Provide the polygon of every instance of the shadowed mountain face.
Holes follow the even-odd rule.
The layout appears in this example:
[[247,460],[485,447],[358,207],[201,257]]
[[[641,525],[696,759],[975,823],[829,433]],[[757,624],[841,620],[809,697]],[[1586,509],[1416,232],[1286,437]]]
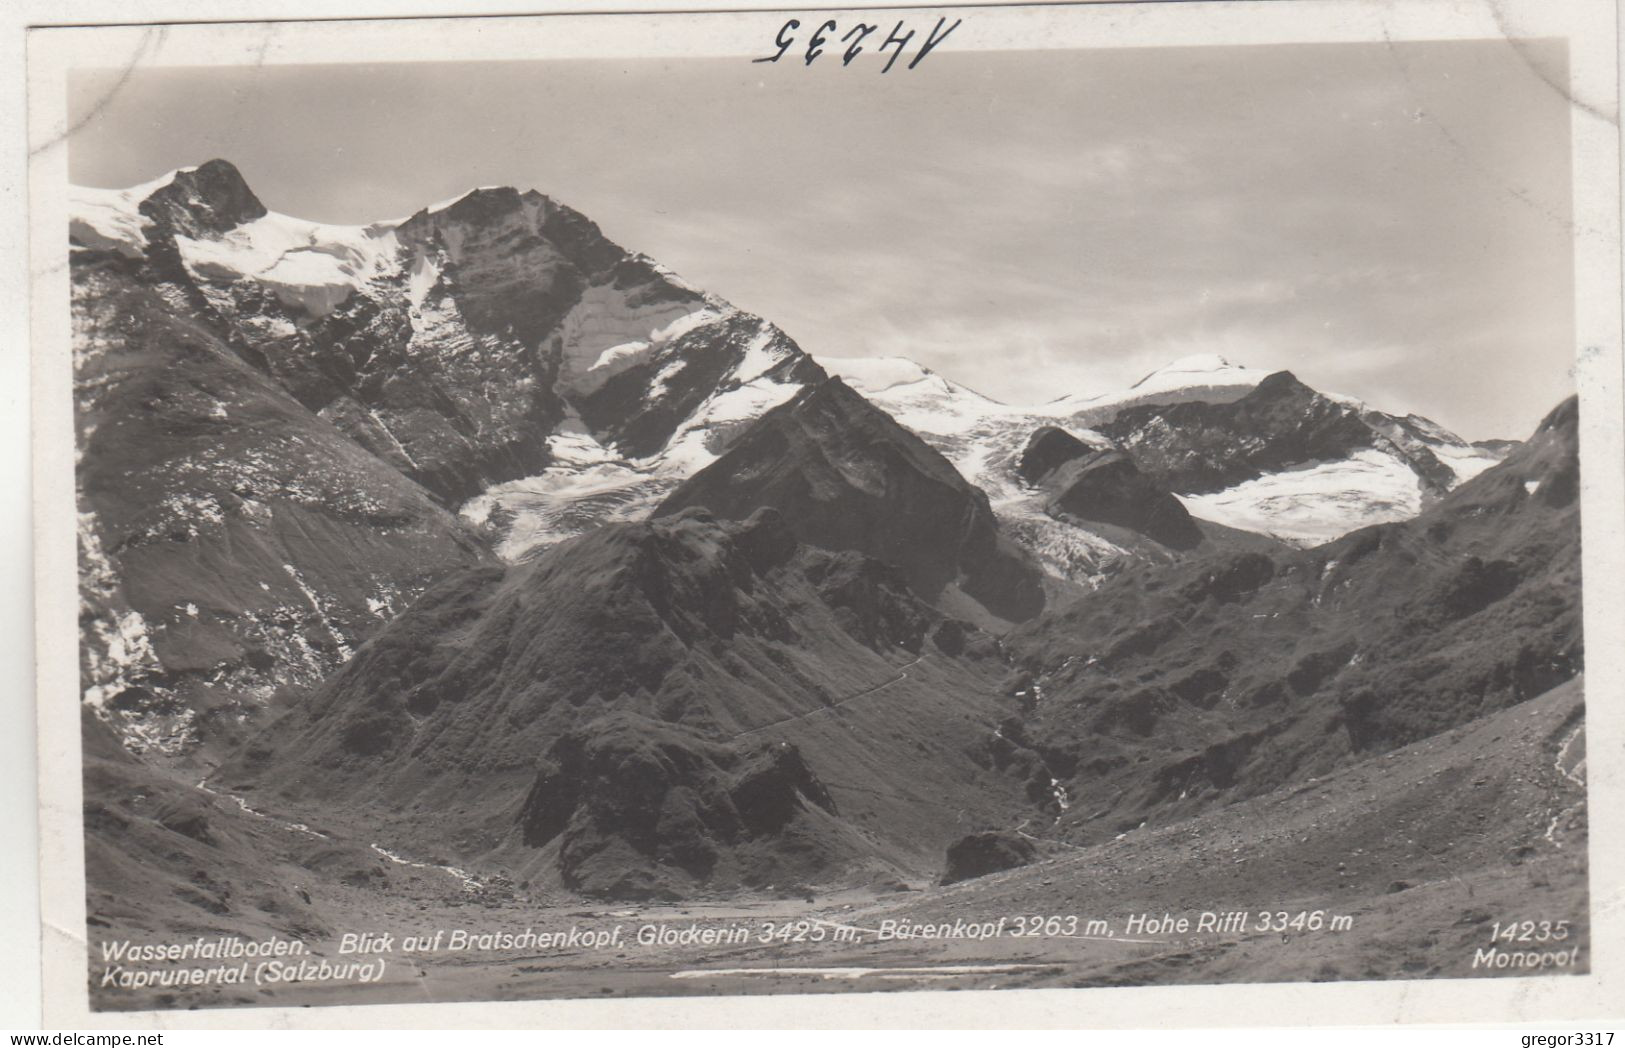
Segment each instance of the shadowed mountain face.
[[1018,780],[975,762],[981,741],[1010,707],[996,685],[1004,669],[992,639],[923,605],[894,568],[863,556],[800,545],[784,514],[764,509],[735,524],[691,510],[654,523],[610,526],[555,547],[525,566],[461,574],[436,588],[371,640],[328,684],[226,766],[216,779],[279,805],[322,811],[332,825],[378,826],[423,852],[489,862],[588,894],[637,897],[681,895],[698,887],[828,881],[931,866],[968,813],[996,822],[1032,805]]
[[548,751],[520,813],[520,837],[528,848],[555,848],[562,885],[587,895],[614,898],[680,897],[695,885],[803,883],[867,861],[866,849],[842,825],[835,802],[794,745],[788,742],[731,744],[711,741],[698,732],[636,716],[612,716],[561,736]]
[[1002,621],[1023,621],[1041,612],[1045,600],[1038,567],[1020,548],[1002,538],[984,493],[967,483],[944,457],[836,379],[829,379],[766,415],[736,441],[722,457],[677,488],[656,511],[663,516],[696,505],[729,519],[743,519],[762,505],[777,508],[801,541],[827,549],[858,551],[898,566],[916,592],[927,600],[953,602],[963,594]]
[[1086,455],[1092,450],[1091,446],[1064,429],[1054,426],[1043,426],[1033,431],[1022,450],[1016,464],[1015,474],[1026,484],[1037,485],[1061,466]]
[[1203,543],[1205,534],[1174,495],[1145,476],[1129,456],[1119,450],[1092,448],[1065,430],[1045,426],[1033,434],[1018,460],[1017,472],[1027,484],[1048,494],[1045,510],[1056,519],[1117,526],[1150,539],[1171,550],[1187,551]]
[[1050,501],[1051,513],[1066,517],[1121,526],[1146,536],[1173,550],[1188,550],[1203,542],[1203,533],[1174,494],[1147,478],[1126,454],[1106,450],[1061,466],[1054,478],[1055,497]]
[[1166,567],[1129,569],[1074,606],[1024,627],[1009,640],[1014,654],[1037,675],[1044,699],[1024,731],[1075,761],[1074,811],[1094,814],[1075,823],[1076,832],[1099,835],[1320,775],[1341,763],[1415,741],[1540,694],[1578,674],[1581,662],[1578,475],[1575,401],[1569,400],[1500,465],[1463,484],[1412,521],[1367,528],[1314,550],[1228,554]]

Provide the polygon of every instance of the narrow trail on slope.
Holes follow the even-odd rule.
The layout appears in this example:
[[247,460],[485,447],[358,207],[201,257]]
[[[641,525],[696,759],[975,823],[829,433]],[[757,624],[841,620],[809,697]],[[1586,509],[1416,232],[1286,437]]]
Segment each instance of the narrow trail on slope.
[[1025,839],[1035,843],[1057,845],[1070,850],[1079,851],[1085,851],[1089,849],[1057,837],[1038,837],[1025,831],[1025,827],[1032,821],[1030,817],[1025,818],[1013,828],[1013,832]]
[[371,850],[394,863],[414,868],[440,871],[459,880],[465,892],[480,892],[484,886],[476,876],[456,867],[412,860],[408,859],[390,851],[377,843],[371,843]]
[[245,799],[237,795],[217,790],[207,784],[205,779],[200,779],[195,785],[197,789],[214,797],[232,801],[246,814],[271,823],[293,832],[320,839],[328,840],[332,839],[329,835],[313,829],[302,823],[295,823],[272,816],[252,808]]
[[1573,745],[1583,734],[1585,725],[1583,720],[1563,739],[1552,767],[1562,778],[1580,790],[1580,799],[1571,805],[1558,807],[1547,826],[1543,839],[1561,851],[1563,844],[1558,838],[1558,829],[1563,822],[1585,806],[1587,798],[1587,785],[1585,777],[1586,758],[1582,757],[1570,768],[1564,766]]
[[[215,798],[232,801],[244,813],[295,833],[323,840],[335,840],[331,835],[313,829],[306,824],[293,822],[256,810],[241,796],[216,789],[208,785],[205,777],[194,785],[199,790]],[[410,860],[388,850],[376,843],[371,843],[371,850],[392,862],[409,867],[439,871],[455,878],[461,883],[464,891],[475,892],[482,890],[483,885],[478,878],[459,868],[431,863]]]
[[918,664],[927,657],[927,653],[900,667],[896,676],[878,685],[856,692],[837,701],[800,714],[790,716],[753,728],[738,732],[728,738],[732,740],[752,735],[788,724],[808,719],[816,715],[836,710],[852,702],[879,692],[908,678],[907,670]]

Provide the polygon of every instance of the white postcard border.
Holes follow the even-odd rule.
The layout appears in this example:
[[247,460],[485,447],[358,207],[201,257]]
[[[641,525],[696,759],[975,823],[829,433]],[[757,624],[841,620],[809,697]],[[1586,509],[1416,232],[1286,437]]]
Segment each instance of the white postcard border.
[[[1584,607],[1591,842],[1592,972],[1583,977],[915,993],[554,1001],[99,1013],[88,1011],[80,770],[72,405],[65,204],[66,71],[74,66],[125,66],[131,61],[180,65],[541,58],[575,54],[756,56],[784,16],[821,8],[669,15],[678,3],[638,3],[647,13],[510,19],[237,23],[37,28],[28,34],[29,188],[41,861],[46,1021],[58,1027],[232,1027],[961,1026],[1211,1027],[1232,1025],[1499,1022],[1617,1016],[1625,987],[1625,656],[1612,638],[1625,637],[1625,404],[1622,394],[1617,24],[1611,2],[1297,0],[1289,3],[1225,0],[1220,2],[893,9],[916,18],[941,11],[974,18],[974,31],[955,34],[959,49],[1121,47],[1545,36],[1566,36],[1570,48],[1577,326],[1576,380],[1581,400]],[[457,13],[456,3],[409,0],[326,3],[172,3],[109,5],[80,2],[56,4],[39,22],[153,21],[221,18]]]

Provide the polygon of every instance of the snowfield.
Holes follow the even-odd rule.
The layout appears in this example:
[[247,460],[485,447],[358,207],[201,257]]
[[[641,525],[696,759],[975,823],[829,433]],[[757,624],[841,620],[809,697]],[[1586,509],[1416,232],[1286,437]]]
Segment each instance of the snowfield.
[[1472,479],[1500,462],[1504,456],[1475,446],[1456,443],[1443,442],[1432,446],[1433,453],[1456,474],[1459,484]]
[[[367,281],[400,273],[399,250],[392,223],[351,226],[316,223],[271,211],[214,239],[175,238],[185,264],[194,275],[227,280],[251,278],[264,284],[288,305],[298,305],[319,316],[328,312]],[[147,245],[140,205],[149,195],[173,181],[177,170],[145,184],[121,190],[69,187],[70,233],[91,246],[117,249],[131,258],[140,255]]]
[[[757,330],[745,346],[742,357],[704,401],[687,417],[658,454],[632,459],[602,445],[576,418],[563,423],[548,441],[554,464],[539,474],[495,485],[464,504],[459,513],[474,525],[486,524],[497,511],[505,526],[496,552],[507,561],[516,561],[604,523],[644,518],[681,481],[716,461],[734,432],[800,392],[800,383],[779,381],[766,373],[795,354],[793,346],[774,325],[757,320]],[[722,312],[712,307],[683,316],[651,334],[651,342],[639,362],[657,358],[660,349],[683,335],[742,314],[728,306]],[[662,381],[674,377],[685,362],[675,355],[656,377]]]
[[1343,460],[1310,464],[1266,475],[1216,493],[1178,496],[1191,515],[1226,526],[1270,535],[1304,547],[1322,544],[1364,526],[1410,519],[1422,509],[1422,493],[1418,476],[1402,462],[1382,452],[1367,449]]
[[146,221],[139,211],[139,204],[155,191],[170,183],[177,174],[196,169],[180,169],[145,183],[123,189],[105,189],[70,185],[68,199],[70,222],[70,235],[93,247],[117,250],[128,257],[138,257],[148,244],[142,228]]
[[944,436],[968,434],[998,421],[1020,426],[1032,421],[1035,427],[1063,415],[1043,407],[1014,407],[995,401],[904,358],[818,358],[820,365],[890,414],[896,421],[922,435]]
[[1238,400],[1258,386],[1272,372],[1242,366],[1216,354],[1199,354],[1178,359],[1147,375],[1126,390],[1093,395],[1064,397],[1047,405],[1056,415],[1073,416],[1090,423],[1105,422],[1123,410],[1144,404],[1164,405],[1197,400],[1213,403],[1226,403]]

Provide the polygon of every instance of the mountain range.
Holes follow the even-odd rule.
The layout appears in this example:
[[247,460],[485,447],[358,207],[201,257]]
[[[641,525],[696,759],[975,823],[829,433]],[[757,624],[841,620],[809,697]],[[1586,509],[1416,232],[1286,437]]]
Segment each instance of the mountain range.
[[359,640],[451,569],[493,560],[487,520],[458,510],[496,484],[543,473],[601,440],[645,464],[645,491],[618,489],[613,498],[651,503],[704,462],[737,425],[825,376],[778,331],[608,242],[586,218],[537,194],[487,188],[397,222],[355,227],[319,225],[268,212],[231,165],[217,160],[126,191],[76,191],[73,222],[81,550],[86,564],[86,696],[152,747],[180,752],[313,685],[349,657]]
[[1560,404],[1527,440],[1468,443],[1437,425],[1208,355],[1177,360],[1125,390],[1020,407],[997,403],[905,359],[813,359],[776,327],[608,240],[588,218],[538,193],[486,187],[398,220],[351,228],[271,213],[228,162],[213,161],[127,190],[75,190],[71,223],[84,699],[100,785],[175,772],[332,839],[367,840],[542,891],[644,901],[797,886],[895,883],[939,874],[952,847],[962,863],[1031,861],[1029,825],[1074,848],[1272,794],[1536,698],[1581,672],[1577,409]]

